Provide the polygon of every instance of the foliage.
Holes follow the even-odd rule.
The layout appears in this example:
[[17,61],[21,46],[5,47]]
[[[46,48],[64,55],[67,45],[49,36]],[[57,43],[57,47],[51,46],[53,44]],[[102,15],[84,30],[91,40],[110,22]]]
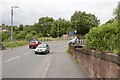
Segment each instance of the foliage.
[[38,40],[43,41],[52,41],[61,40],[59,38],[55,38],[49,37],[45,37],[43,38],[38,38]]
[[99,25],[99,21],[95,15],[93,14],[88,13],[90,14],[85,13],[87,12],[76,11],[75,12],[71,17],[71,21],[73,25],[75,31],[76,29],[77,31],[77,33],[83,35],[84,35],[89,32],[89,30],[93,27],[97,27]]
[[56,28],[55,23],[53,23],[53,24],[50,35],[54,38],[57,37],[57,26]]
[[88,34],[86,36],[86,47],[89,48],[97,49],[98,50],[109,51],[113,52],[118,53],[119,49],[118,38],[119,30],[118,32],[117,22],[113,22],[115,23],[108,23],[101,26],[100,27],[92,28]]
[[120,20],[120,2],[119,0],[117,8],[114,10],[115,18],[116,20]]
[[[23,46],[29,43],[28,41],[15,41],[17,42],[13,42],[12,46],[15,47],[19,46]],[[11,46],[10,42],[3,42],[3,43],[6,47],[10,48]]]
[[16,39],[19,40],[24,40],[26,35],[25,31],[21,31],[20,33],[16,34]]
[[11,35],[7,32],[2,32],[2,41],[7,40],[10,36]]
[[33,38],[33,35],[31,34],[27,34],[26,37],[27,40],[29,40]]
[[22,31],[23,30],[23,26],[22,23],[19,27],[19,30]]
[[54,20],[52,17],[41,17],[40,19],[39,17],[39,22],[37,23],[35,27],[36,27],[37,30],[36,31],[38,30],[38,34],[39,32],[43,34],[44,38],[45,37],[49,36],[47,35],[50,34],[52,26],[52,24]]
[[30,33],[30,34],[35,35],[37,35],[37,32],[34,30],[33,29]]
[[56,37],[60,37],[64,34],[69,34],[69,30],[70,32],[72,30],[72,26],[71,22],[64,19],[59,18],[59,19],[53,22],[52,25],[51,32],[51,36],[55,38]]

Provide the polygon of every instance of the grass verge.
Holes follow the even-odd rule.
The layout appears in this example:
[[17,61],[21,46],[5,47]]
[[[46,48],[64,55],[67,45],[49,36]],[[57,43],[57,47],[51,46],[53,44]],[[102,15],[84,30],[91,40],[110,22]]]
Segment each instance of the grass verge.
[[[12,43],[12,47],[15,48],[13,47],[23,46],[29,44],[29,41],[16,41]],[[10,48],[11,47],[11,43],[9,42],[3,42],[3,46],[4,45],[8,48]]]
[[49,37],[45,37],[43,38],[38,38],[38,40],[43,41],[53,41],[60,40],[60,38],[55,38]]

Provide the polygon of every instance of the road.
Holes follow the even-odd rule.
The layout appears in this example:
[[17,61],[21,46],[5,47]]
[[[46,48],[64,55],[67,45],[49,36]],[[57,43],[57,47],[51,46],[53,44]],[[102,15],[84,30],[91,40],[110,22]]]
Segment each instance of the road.
[[81,66],[76,63],[74,59],[70,55],[66,53],[67,47],[69,41],[51,41],[47,42],[42,42],[50,45],[50,49],[51,49],[50,53],[46,55],[35,55],[34,53],[34,49],[30,49],[29,50],[28,45],[22,47],[18,47],[12,50],[9,49],[2,52],[2,77],[5,78],[89,78],[88,74],[81,68]]

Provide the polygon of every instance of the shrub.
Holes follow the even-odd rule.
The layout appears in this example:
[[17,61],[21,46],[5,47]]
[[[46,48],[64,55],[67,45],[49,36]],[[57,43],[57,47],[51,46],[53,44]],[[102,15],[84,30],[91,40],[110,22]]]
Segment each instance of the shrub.
[[[28,44],[30,42],[26,41],[17,41],[12,43],[12,47],[23,46]],[[9,42],[5,42],[3,43],[6,47],[10,48],[11,47],[11,43]]]
[[85,44],[86,42],[86,47],[89,48],[91,48],[104,51],[109,51],[117,53],[119,52],[119,47],[118,36],[119,32],[118,31],[117,22],[112,22],[114,23],[108,23],[103,25],[99,27],[92,28],[88,34],[86,36],[86,40]]

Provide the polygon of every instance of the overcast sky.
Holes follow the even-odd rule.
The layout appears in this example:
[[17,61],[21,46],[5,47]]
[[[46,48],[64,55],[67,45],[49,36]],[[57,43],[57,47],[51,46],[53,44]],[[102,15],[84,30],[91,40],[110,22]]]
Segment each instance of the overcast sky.
[[14,25],[18,25],[22,24],[26,25],[27,24],[33,24],[37,22],[40,17],[45,16],[53,17],[55,19],[61,18],[60,17],[65,19],[70,20],[71,16],[76,10],[85,11],[88,13],[90,13],[95,14],[100,20],[102,24],[113,17],[113,9],[115,9],[119,1],[120,0],[0,0],[0,11],[3,13],[0,13],[0,21],[1,25],[3,23],[9,25],[10,25],[10,12],[11,6],[19,6],[19,8],[18,9],[14,9]]

